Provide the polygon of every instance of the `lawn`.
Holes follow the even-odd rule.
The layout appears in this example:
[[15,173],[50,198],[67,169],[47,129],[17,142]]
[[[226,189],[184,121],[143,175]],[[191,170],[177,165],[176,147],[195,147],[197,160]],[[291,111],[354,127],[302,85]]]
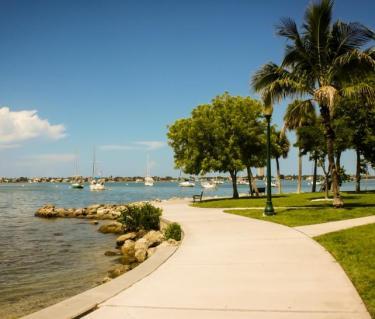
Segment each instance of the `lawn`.
[[372,224],[327,234],[315,238],[318,242],[328,250],[341,265],[352,281],[365,303],[372,318],[375,318],[375,231],[375,224]]
[[[315,201],[311,201],[312,199],[323,198],[325,194],[321,193],[303,193],[299,194],[293,194],[273,195],[272,199],[274,207],[331,207],[333,202]],[[264,207],[266,199],[265,197],[255,198],[257,197],[245,197],[247,198],[233,199],[229,198],[221,199],[214,199],[202,201],[203,202],[192,204],[197,207],[212,208],[235,208],[258,207]],[[359,193],[351,192],[342,192],[342,196],[346,207],[348,208],[366,206],[375,208],[375,191],[370,191],[368,192],[363,192]]]
[[225,212],[242,216],[264,220],[286,225],[291,227],[298,226],[315,224],[341,220],[361,217],[375,215],[375,207],[353,207],[338,209],[330,207],[324,207],[322,208],[287,209],[278,209],[276,215],[272,216],[263,216],[263,210],[255,209],[226,210]]

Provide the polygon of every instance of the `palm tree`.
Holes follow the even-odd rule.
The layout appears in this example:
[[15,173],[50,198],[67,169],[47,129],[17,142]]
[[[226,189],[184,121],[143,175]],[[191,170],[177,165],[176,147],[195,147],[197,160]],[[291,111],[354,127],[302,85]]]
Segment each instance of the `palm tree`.
[[280,157],[284,158],[285,159],[288,155],[290,147],[290,144],[288,139],[286,135],[281,131],[277,131],[275,127],[273,125],[271,135],[272,136],[271,151],[272,157],[274,157],[276,162],[277,182],[279,195],[280,194],[282,193],[282,188],[280,175],[280,165],[279,161]]
[[313,103],[318,105],[324,128],[327,146],[329,166],[332,177],[333,204],[337,207],[343,205],[339,190],[339,179],[334,157],[335,134],[332,125],[332,118],[341,96],[348,97],[364,94],[369,98],[375,98],[375,88],[363,81],[367,74],[374,72],[375,68],[374,48],[361,49],[375,38],[374,32],[359,23],[346,23],[339,21],[332,24],[332,14],[333,0],[321,0],[320,2],[310,4],[305,13],[304,20],[301,30],[291,18],[283,18],[277,29],[277,34],[286,38],[288,42],[283,60],[280,66],[271,62],[263,66],[252,78],[252,85],[255,91],[260,92],[266,103],[271,104],[288,96],[306,99]]
[[[285,132],[285,130],[295,130],[297,137],[297,145],[299,144],[298,141],[299,138],[298,129],[302,128],[302,127],[314,124],[316,120],[316,115],[315,110],[313,104],[309,101],[304,101],[296,100],[288,105],[286,112],[284,116],[284,126],[282,132]],[[302,183],[302,156],[301,149],[298,145],[298,173],[297,194],[301,193]]]

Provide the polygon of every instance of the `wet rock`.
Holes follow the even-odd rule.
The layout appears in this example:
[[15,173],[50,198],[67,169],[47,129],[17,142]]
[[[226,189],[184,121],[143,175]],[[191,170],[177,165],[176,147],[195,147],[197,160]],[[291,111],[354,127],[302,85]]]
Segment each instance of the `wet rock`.
[[112,233],[119,234],[123,233],[124,229],[123,225],[121,223],[117,222],[112,222],[100,226],[98,230],[103,233]]
[[92,220],[91,222],[90,220],[90,224],[94,225],[98,225],[100,223],[96,220]]
[[109,250],[111,251],[107,251],[103,254],[106,256],[116,256],[120,254],[121,253],[117,251],[113,251]]
[[99,281],[99,284],[103,284],[108,282],[111,281],[111,278],[107,276],[108,277],[104,277],[100,283]]
[[138,239],[135,243],[134,249],[136,250],[143,249],[147,250],[149,246],[149,242],[145,238],[142,238]]
[[135,257],[137,261],[141,263],[142,262],[146,259],[147,255],[147,249],[142,248],[135,250]]
[[137,233],[135,232],[131,232],[127,233],[118,237],[116,240],[116,245],[118,246],[122,246],[125,242],[126,240],[131,239],[135,239],[137,237]]
[[115,278],[130,270],[130,266],[128,265],[124,265],[120,264],[122,265],[117,265],[113,267],[113,268],[108,271],[108,277],[111,278]]
[[148,257],[152,256],[155,252],[157,248],[156,247],[152,247],[147,250],[147,255]]
[[39,208],[35,214],[35,216],[47,218],[52,218],[57,217],[59,216],[58,212],[55,211],[55,206],[53,205],[44,205],[43,207]]

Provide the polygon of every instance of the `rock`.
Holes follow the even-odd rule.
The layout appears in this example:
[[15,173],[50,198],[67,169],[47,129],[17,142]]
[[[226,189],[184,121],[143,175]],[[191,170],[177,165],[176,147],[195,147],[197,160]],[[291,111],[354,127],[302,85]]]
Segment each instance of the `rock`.
[[98,210],[97,208],[96,216],[97,214],[97,218],[102,219],[106,219],[109,211],[107,208],[101,207]]
[[140,238],[144,236],[147,232],[148,231],[146,231],[142,229],[137,232],[137,237]]
[[123,225],[121,223],[117,222],[112,222],[100,226],[98,230],[103,233],[114,233],[118,234],[123,233],[124,229]]
[[103,254],[106,256],[116,256],[120,254],[120,252],[116,251],[107,251]]
[[147,255],[147,249],[142,248],[135,250],[135,257],[137,261],[141,263],[142,262],[146,259]]
[[122,246],[126,240],[131,239],[135,239],[137,237],[137,233],[135,232],[130,232],[128,233],[127,233],[118,237],[116,240],[117,247],[118,246]]
[[117,259],[118,262],[124,265],[129,265],[137,261],[135,257],[134,256],[124,255]]
[[95,212],[96,214],[96,211],[103,205],[97,204],[93,205],[91,205],[87,207],[87,210],[91,212]]
[[135,245],[134,249],[136,250],[143,249],[147,250],[149,246],[149,244],[148,240],[144,238],[142,238],[138,239],[135,243]]
[[129,269],[130,271],[130,266],[128,265],[116,265],[116,266],[109,270],[108,273],[108,277],[111,278],[115,278],[128,271]]
[[97,225],[100,223],[96,220],[93,220],[89,222],[89,223],[93,225]]
[[129,239],[125,241],[121,249],[122,254],[125,256],[134,256],[135,252],[135,242],[132,240]]
[[132,269],[133,269],[139,265],[139,263],[138,262],[134,262],[129,265],[131,270]]
[[155,252],[157,248],[156,247],[152,247],[147,250],[147,255],[148,257],[152,256]]
[[148,241],[148,245],[149,247],[153,247],[156,246],[162,242],[164,238],[163,234],[159,231],[151,230],[146,234],[142,237]]
[[170,238],[170,239],[167,240],[168,244],[172,246],[176,246],[180,243],[179,242],[175,240]]
[[44,206],[40,208],[36,211],[35,216],[41,217],[50,218],[58,217],[60,213],[56,212],[55,207],[54,205],[44,205]]
[[111,278],[109,277],[104,277],[100,283],[101,284],[107,283],[107,282],[111,281]]

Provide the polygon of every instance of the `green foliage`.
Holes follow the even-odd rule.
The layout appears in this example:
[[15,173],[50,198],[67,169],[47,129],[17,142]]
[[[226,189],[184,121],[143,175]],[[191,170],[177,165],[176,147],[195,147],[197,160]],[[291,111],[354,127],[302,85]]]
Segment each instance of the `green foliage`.
[[375,319],[375,251],[374,247],[375,241],[375,224],[370,224],[324,235],[315,238],[318,242],[328,250],[340,264],[344,269],[347,275],[349,276],[366,305],[371,317]]
[[164,232],[164,235],[166,239],[173,239],[177,241],[180,241],[182,236],[182,231],[181,226],[177,223],[170,223],[166,228]]
[[[265,158],[265,126],[262,119],[262,103],[249,97],[231,96],[227,92],[214,98],[211,104],[200,105],[193,110],[190,118],[178,120],[168,128],[168,141],[174,152],[175,167],[182,169],[185,173],[198,175],[207,173],[211,171],[228,172],[234,180],[238,172],[248,166],[256,166],[259,162],[263,163]],[[233,194],[235,198],[239,196],[234,182],[233,185],[234,189]]]
[[160,230],[160,218],[162,211],[161,209],[154,206],[149,203],[143,203],[141,204],[132,204],[126,205],[124,210],[122,211],[118,221],[125,225],[126,231],[138,231],[142,229],[145,230]]

